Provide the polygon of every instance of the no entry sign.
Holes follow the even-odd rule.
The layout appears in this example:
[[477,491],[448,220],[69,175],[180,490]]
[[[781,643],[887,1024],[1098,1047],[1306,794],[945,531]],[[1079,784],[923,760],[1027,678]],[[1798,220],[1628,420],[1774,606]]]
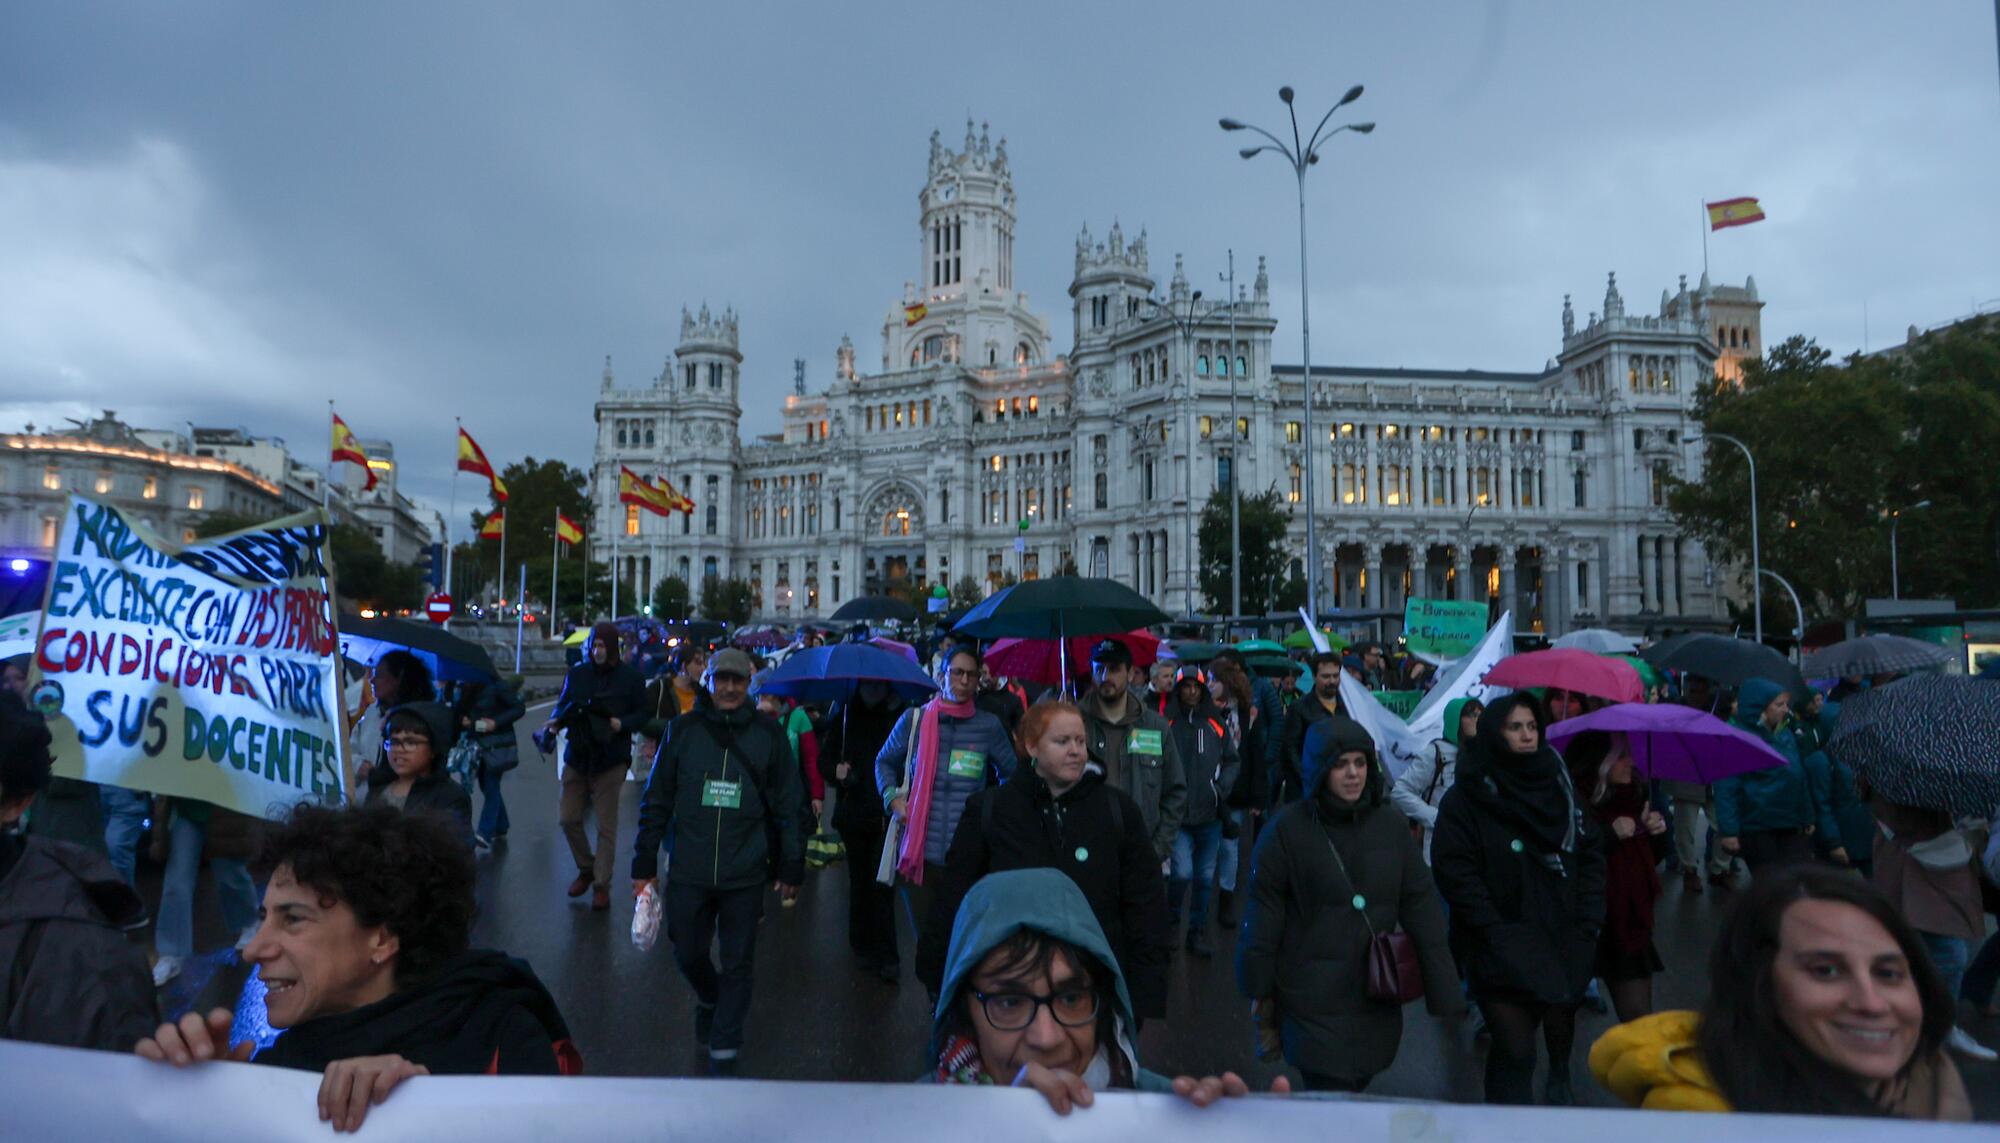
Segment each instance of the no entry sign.
[[448,593],[434,592],[426,598],[424,606],[427,617],[433,622],[440,625],[445,624],[454,613],[454,601]]

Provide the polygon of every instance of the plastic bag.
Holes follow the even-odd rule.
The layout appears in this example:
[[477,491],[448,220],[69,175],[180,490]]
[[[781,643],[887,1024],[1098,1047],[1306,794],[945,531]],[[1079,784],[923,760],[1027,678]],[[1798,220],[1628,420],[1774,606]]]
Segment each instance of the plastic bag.
[[640,893],[636,901],[631,930],[631,936],[634,946],[642,952],[650,951],[657,941],[663,910],[663,905],[655,885],[649,883]]

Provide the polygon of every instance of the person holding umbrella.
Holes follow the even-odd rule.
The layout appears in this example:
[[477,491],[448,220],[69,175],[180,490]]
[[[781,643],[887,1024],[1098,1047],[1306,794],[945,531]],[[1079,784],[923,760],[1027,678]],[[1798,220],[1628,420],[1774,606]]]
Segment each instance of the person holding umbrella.
[[[1781,683],[1754,677],[1740,686],[1735,725],[1757,736],[1785,759],[1785,765],[1735,775],[1715,783],[1717,846],[1726,853],[1742,857],[1754,880],[1763,871],[1812,860],[1811,838],[1815,831],[1836,838],[1840,832],[1832,817],[1827,790],[1817,788],[1799,756],[1797,745],[1785,722],[1790,710],[1790,694]],[[1845,848],[1836,846],[1829,851],[1832,859],[1843,866],[1849,860]]]
[[903,704],[884,682],[871,681],[857,685],[853,698],[830,711],[827,725],[820,735],[819,768],[826,784],[835,791],[833,823],[845,846],[849,882],[848,941],[860,967],[891,983],[901,977],[893,889],[876,880],[889,819],[874,786],[873,765],[903,711]]

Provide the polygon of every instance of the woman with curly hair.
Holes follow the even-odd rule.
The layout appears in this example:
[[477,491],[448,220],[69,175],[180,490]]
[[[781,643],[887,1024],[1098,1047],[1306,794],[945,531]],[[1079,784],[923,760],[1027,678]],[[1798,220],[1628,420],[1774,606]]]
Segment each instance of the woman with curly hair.
[[[474,859],[446,821],[431,814],[405,814],[380,804],[345,810],[303,806],[266,837],[256,870],[269,877],[260,926],[242,954],[258,967],[270,1025],[284,1033],[253,1062],[323,1072],[318,1101],[320,1116],[339,1130],[358,1129],[370,1104],[382,1102],[400,1081],[415,1075],[580,1074],[583,1063],[550,994],[522,960],[468,946],[474,910]],[[181,1067],[212,1060],[250,1060],[254,1039],[231,1046],[232,1013],[219,1008],[163,1025],[136,1046],[137,1055]]]

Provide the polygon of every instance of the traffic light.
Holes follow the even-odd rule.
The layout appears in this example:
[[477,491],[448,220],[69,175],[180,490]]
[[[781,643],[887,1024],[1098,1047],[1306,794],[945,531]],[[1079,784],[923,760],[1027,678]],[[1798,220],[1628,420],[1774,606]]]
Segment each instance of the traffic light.
[[441,587],[444,568],[443,543],[432,543],[421,549],[419,554],[418,567],[423,576],[425,582],[435,587]]

